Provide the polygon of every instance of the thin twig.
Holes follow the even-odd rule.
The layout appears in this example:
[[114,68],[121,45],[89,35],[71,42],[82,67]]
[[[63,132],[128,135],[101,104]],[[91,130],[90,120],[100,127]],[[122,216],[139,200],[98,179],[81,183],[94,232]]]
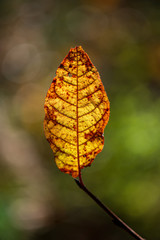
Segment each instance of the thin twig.
[[132,236],[136,239],[141,240],[146,240],[143,238],[138,234],[124,222],[113,212],[106,206],[93,194],[86,188],[82,180],[82,178],[80,178],[80,181],[76,179],[74,179],[77,185],[90,197],[107,213],[112,219],[113,222],[118,226],[122,228],[126,231]]

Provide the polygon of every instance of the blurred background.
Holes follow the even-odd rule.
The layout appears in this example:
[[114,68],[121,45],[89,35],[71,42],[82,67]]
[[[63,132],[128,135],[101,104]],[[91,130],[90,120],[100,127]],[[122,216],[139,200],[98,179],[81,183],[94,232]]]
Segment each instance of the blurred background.
[[83,170],[83,178],[87,187],[141,235],[147,239],[160,240],[159,224],[160,220],[160,80],[160,3],[156,1],[142,0],[129,1],[125,0],[70,0],[66,1],[50,0],[42,1],[16,0],[12,1],[0,0],[0,147],[0,240],[41,240],[64,239],[91,240],[95,239],[104,240],[132,239],[128,234],[114,225],[101,209],[78,188],[71,176],[61,173],[55,165],[52,151],[44,136],[43,127],[44,112],[43,108],[45,96],[55,74],[56,70],[72,46],[81,45],[88,54],[100,73],[103,82],[111,104],[111,113],[110,120],[105,130],[105,145],[103,150],[96,158],[91,167]]

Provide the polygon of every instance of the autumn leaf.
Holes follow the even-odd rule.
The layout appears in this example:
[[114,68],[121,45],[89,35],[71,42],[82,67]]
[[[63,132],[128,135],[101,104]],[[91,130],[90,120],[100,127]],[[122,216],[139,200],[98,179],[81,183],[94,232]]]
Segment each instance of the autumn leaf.
[[45,98],[45,113],[44,128],[46,137],[54,153],[56,164],[61,171],[71,174],[74,178],[78,176],[82,168],[90,165],[98,153],[103,149],[104,142],[103,131],[109,119],[110,109],[110,104],[102,83],[98,72],[81,46],[77,47],[71,48],[68,54],[61,63],[56,72],[56,77],[54,78]]

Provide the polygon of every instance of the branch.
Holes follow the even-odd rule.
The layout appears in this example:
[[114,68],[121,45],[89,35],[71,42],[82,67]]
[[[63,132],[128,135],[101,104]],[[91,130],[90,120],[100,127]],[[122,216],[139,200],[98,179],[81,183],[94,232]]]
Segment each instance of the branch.
[[141,240],[146,240],[143,238],[138,234],[124,222],[113,212],[106,206],[93,194],[86,188],[82,180],[82,178],[80,178],[80,181],[76,179],[74,179],[77,185],[91,198],[112,218],[113,223],[120,227],[126,231],[132,236],[136,239]]

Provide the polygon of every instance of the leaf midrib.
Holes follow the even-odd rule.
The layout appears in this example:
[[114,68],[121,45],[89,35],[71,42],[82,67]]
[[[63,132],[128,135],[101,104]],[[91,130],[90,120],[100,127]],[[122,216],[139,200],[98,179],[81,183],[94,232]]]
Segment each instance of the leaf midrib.
[[78,168],[78,177],[80,174],[80,167],[79,152],[79,133],[78,128],[79,130],[78,125],[78,52],[76,47],[76,56],[77,60],[76,58],[77,68],[77,93],[76,91],[77,95],[77,100],[76,107],[76,111],[77,115],[76,113],[77,120],[76,118],[77,124],[77,154]]

